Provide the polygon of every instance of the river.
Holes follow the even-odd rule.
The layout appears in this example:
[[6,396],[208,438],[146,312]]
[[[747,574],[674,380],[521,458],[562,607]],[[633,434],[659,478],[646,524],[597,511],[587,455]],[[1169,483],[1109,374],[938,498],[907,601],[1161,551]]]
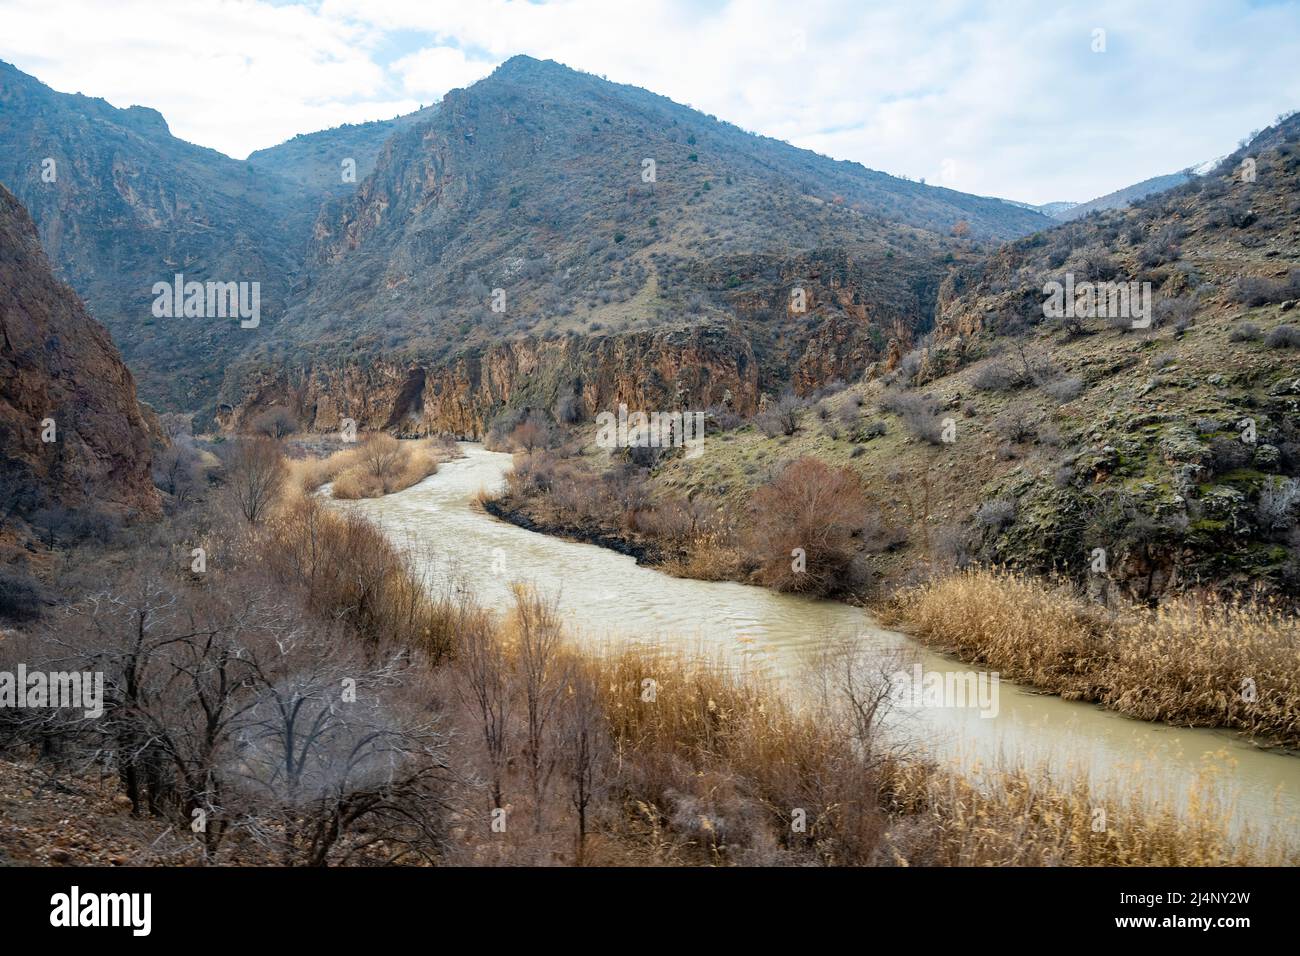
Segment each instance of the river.
[[[662,640],[723,656],[786,680],[798,674],[811,648],[836,634],[858,634],[890,661],[940,672],[969,670],[953,659],[931,652],[906,635],[881,627],[868,612],[835,602],[791,596],[732,582],[705,582],[671,577],[610,550],[531,532],[498,520],[471,505],[476,492],[498,488],[511,465],[511,457],[465,442],[463,458],[444,464],[437,474],[402,492],[349,504],[371,517],[437,587],[463,580],[487,607],[505,608],[513,581],[529,582],[556,599],[574,637],[581,641]],[[1144,793],[1161,793],[1180,801],[1207,769],[1214,774],[1239,823],[1277,823],[1296,832],[1300,813],[1300,757],[1260,749],[1228,732],[1173,727],[1130,719],[1092,704],[1066,701],[1002,680],[994,717],[983,717],[978,708],[895,707],[889,720],[890,734],[932,756],[969,768],[1017,761],[1059,772],[1082,771],[1095,783],[1126,789],[1126,781],[1140,782]]]

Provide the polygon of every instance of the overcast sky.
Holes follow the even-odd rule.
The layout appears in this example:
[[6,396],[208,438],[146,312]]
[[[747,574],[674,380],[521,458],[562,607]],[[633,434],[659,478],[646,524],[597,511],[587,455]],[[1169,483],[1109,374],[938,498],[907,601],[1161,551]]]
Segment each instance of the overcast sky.
[[1079,3],[826,0],[564,0],[534,4],[497,0],[113,0],[0,0],[0,56],[60,91],[100,96],[117,106],[144,104],[162,112],[175,135],[240,158],[302,132],[405,113],[483,77],[510,55],[525,53],[650,89],[739,125],[840,159],[962,190],[1034,203],[1086,199],[1229,152],[1247,134],[1300,105],[1300,1],[1186,0]]

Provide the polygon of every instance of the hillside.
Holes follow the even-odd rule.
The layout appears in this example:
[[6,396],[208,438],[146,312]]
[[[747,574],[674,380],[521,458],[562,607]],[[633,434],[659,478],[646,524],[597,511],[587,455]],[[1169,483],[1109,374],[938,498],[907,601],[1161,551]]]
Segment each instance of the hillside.
[[[322,201],[351,193],[356,184],[371,174],[384,143],[396,132],[427,120],[436,110],[436,105],[391,119],[357,124],[346,124],[327,130],[299,135],[273,147],[255,151],[248,156],[247,163],[259,171],[272,174],[297,184]],[[344,179],[344,160],[353,160],[355,180]]]
[[150,479],[150,441],[136,398],[134,381],[105,330],[90,318],[73,291],[53,278],[30,218],[12,194],[0,186],[0,481],[4,485],[2,517],[25,516],[49,506],[108,508],[157,511],[157,493]]
[[[1279,596],[1300,592],[1300,310],[1300,119],[1292,115],[1205,176],[1157,196],[1007,244],[983,262],[959,269],[943,283],[932,342],[899,362],[870,367],[864,381],[804,405],[789,436],[763,422],[720,424],[696,459],[670,455],[655,464],[651,479],[656,496],[690,498],[697,514],[710,502],[720,519],[745,515],[751,495],[793,461],[808,455],[859,473],[881,518],[858,539],[871,575],[904,580],[922,566],[962,564],[974,558],[1067,574],[1099,593],[1113,587],[1142,600],[1197,586],[1240,593],[1257,587]],[[1134,329],[1130,318],[1045,319],[1044,284],[1071,273],[1075,280],[1150,282],[1154,301],[1151,328]],[[1245,156],[1257,158],[1257,181],[1244,183],[1237,170]],[[599,473],[606,453],[588,451],[582,460]],[[952,424],[951,443],[942,439],[944,423]]]
[[[490,413],[525,390],[529,400],[548,405],[572,389],[590,410],[618,395],[663,403],[677,396],[708,404],[729,400],[752,409],[759,391],[795,379],[826,380],[910,342],[929,320],[936,286],[954,257],[972,255],[977,241],[1018,236],[1051,223],[1045,216],[1007,203],[909,182],[762,138],[638,88],[617,85],[551,63],[515,56],[484,81],[448,95],[428,121],[397,132],[356,194],[326,207],[316,225],[309,257],[307,289],[272,335],[226,380],[226,422],[234,424],[268,404],[291,404],[311,427],[331,428],[342,413],[379,428],[409,420],[409,428],[478,434]],[[684,347],[701,356],[705,369],[689,380],[678,377]],[[789,308],[794,286],[806,290],[807,313]],[[637,366],[660,372],[660,382],[637,376]]]
[[1082,203],[1073,204],[1054,212],[1043,211],[1057,219],[1067,221],[1081,218],[1093,212],[1124,208],[1139,200],[1151,195],[1166,191],[1188,181],[1194,174],[1185,170],[1175,173],[1151,178]]
[[274,323],[301,263],[303,236],[316,207],[299,187],[277,176],[259,175],[253,167],[173,137],[160,113],[144,108],[116,109],[101,99],[58,93],[7,64],[0,64],[0,181],[29,209],[57,274],[77,290],[93,314],[110,332],[139,379],[142,397],[163,407],[197,407],[213,394],[225,364],[247,345],[251,332],[230,319],[159,319],[151,313],[153,284],[182,273],[188,281],[259,281],[263,327]]

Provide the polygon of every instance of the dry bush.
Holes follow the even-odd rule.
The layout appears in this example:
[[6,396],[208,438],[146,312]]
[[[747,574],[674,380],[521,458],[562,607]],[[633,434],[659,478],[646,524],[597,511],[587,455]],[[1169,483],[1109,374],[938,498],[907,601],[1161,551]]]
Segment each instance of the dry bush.
[[1112,615],[1083,600],[1064,582],[1044,582],[1010,572],[976,569],[932,582],[900,595],[892,612],[893,619],[926,642],[1001,671],[1008,679],[1023,681],[1070,699],[1091,700],[1133,717],[1192,726],[1228,727],[1293,746],[1300,744],[1300,627],[1295,618],[1268,604],[1243,605],[1207,597],[1181,597],[1156,608],[1126,607]]
[[306,458],[288,462],[290,486],[304,492],[310,492],[332,481],[332,497],[345,500],[377,497],[410,487],[437,471],[441,463],[457,456],[459,451],[454,441],[445,437],[402,441],[382,433],[369,436],[358,446],[337,451],[325,458]]
[[298,419],[290,409],[283,407],[272,407],[265,410],[253,420],[251,430],[258,434],[272,439],[279,440],[287,437],[298,429]]
[[47,772],[76,774],[91,766],[111,767],[134,814],[160,817],[181,835],[179,852],[200,852],[206,861],[222,862],[232,852],[242,861],[313,865],[429,861],[439,854],[446,813],[445,737],[432,716],[427,691],[428,662],[409,646],[373,655],[339,628],[304,614],[293,589],[266,586],[263,575],[223,566],[199,581],[183,577],[171,556],[144,557],[139,566],[65,611],[28,651],[30,660],[104,675],[104,713],[90,718],[79,710],[55,709],[29,714],[44,742]]
[[882,410],[896,414],[902,421],[907,430],[915,437],[933,445],[942,444],[942,423],[938,417],[939,403],[931,396],[918,393],[895,390],[888,390],[881,396],[880,403]]
[[556,433],[544,412],[535,409],[519,408],[502,410],[490,423],[483,443],[488,450],[513,452],[522,450],[529,452],[548,447],[556,440]]
[[[756,577],[763,584],[779,590],[818,594],[832,594],[852,585],[851,569],[857,550],[854,537],[866,524],[869,508],[862,479],[850,469],[832,467],[815,458],[805,457],[787,466],[777,478],[756,490],[751,498],[747,557],[757,566]],[[796,550],[802,549],[804,568],[796,567]]]
[[977,773],[944,772],[913,763],[894,775],[892,797],[911,825],[893,830],[890,851],[896,863],[926,866],[1187,866],[1294,865],[1297,851],[1276,833],[1233,832],[1231,808],[1222,798],[1212,769],[1204,772],[1181,806],[1177,795],[1154,794],[1137,784],[1096,788],[1080,773],[1065,778],[1044,768],[999,765]]
[[322,619],[342,622],[367,645],[374,647],[389,641],[419,649],[435,662],[449,654],[454,631],[474,612],[459,600],[431,594],[426,581],[414,574],[383,533],[359,513],[332,511],[316,498],[301,498],[280,511],[268,525],[268,536],[260,542],[261,559],[278,582],[301,590],[304,607]]
[[280,496],[287,474],[280,445],[270,438],[237,439],[224,445],[224,477],[226,492],[239,511],[250,524],[255,524],[264,519]]
[[177,507],[183,507],[201,494],[206,485],[206,470],[203,465],[203,460],[190,435],[182,433],[173,437],[169,446],[156,454],[152,464],[151,474],[155,485],[171,497],[171,504]]
[[762,429],[770,438],[776,435],[793,436],[798,429],[802,414],[808,403],[791,392],[787,392],[760,416]]
[[[467,695],[461,758],[489,769],[479,784],[494,806],[509,808],[508,819],[533,819],[534,824],[492,834],[480,819],[463,828],[455,861],[485,863],[584,863],[600,865],[1218,865],[1295,862],[1296,852],[1281,833],[1236,832],[1211,780],[1202,781],[1188,806],[1138,787],[1092,789],[1082,775],[1059,779],[1042,768],[1001,765],[964,773],[908,758],[885,741],[879,723],[889,704],[888,661],[881,661],[857,640],[827,640],[796,703],[788,687],[714,659],[648,643],[581,651],[546,641],[553,672],[567,687],[557,698],[538,753],[549,754],[564,785],[542,790],[540,812],[531,780],[526,652],[513,625],[479,630],[452,665],[464,687],[486,689]],[[518,593],[514,616],[536,607],[536,595]],[[1096,828],[1098,807],[1106,812],[1106,827]]]

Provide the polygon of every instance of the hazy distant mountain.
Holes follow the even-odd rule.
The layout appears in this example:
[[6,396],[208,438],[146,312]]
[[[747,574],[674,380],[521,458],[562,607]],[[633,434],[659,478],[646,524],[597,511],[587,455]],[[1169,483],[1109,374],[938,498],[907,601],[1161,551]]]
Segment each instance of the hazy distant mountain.
[[1197,175],[1189,169],[1175,173],[1154,177],[1088,201],[1073,205],[1061,212],[1055,214],[1056,218],[1066,221],[1083,217],[1094,211],[1109,209],[1123,208],[1144,197],[1171,189],[1187,181]]
[[1007,200],[1014,205],[1039,212],[1046,216],[1053,218],[1061,218],[1061,214],[1075,207],[1078,203],[1067,201],[1050,202],[1045,204],[1037,205]]
[[1076,207],[1078,203],[1067,201],[1058,201],[1040,205],[1035,208],[1043,214],[1053,218],[1063,218],[1063,214]]

